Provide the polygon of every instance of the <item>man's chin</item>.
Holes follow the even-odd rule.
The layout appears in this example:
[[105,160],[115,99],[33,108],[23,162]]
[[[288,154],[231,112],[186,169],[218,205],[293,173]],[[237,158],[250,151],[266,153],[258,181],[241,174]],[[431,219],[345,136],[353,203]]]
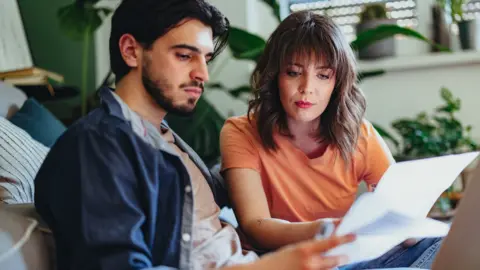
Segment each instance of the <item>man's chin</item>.
[[192,116],[195,112],[196,107],[194,106],[192,107],[178,107],[173,109],[169,112],[167,113],[173,114],[178,116],[187,117]]

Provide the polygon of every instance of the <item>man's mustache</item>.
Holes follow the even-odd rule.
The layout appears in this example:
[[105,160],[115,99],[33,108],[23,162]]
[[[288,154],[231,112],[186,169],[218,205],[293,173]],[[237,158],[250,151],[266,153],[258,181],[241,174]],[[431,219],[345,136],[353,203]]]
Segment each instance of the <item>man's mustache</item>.
[[201,88],[202,92],[204,91],[204,84],[197,81],[190,81],[192,82],[182,84],[181,83],[180,88],[195,87]]

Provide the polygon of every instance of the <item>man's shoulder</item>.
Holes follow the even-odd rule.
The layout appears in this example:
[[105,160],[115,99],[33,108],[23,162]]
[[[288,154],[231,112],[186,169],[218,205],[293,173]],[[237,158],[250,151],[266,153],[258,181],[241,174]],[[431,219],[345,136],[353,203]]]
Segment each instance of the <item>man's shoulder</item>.
[[120,118],[107,113],[102,109],[99,108],[92,111],[87,115],[81,118],[71,125],[63,135],[61,138],[63,140],[75,140],[81,138],[85,135],[92,134],[96,134],[100,136],[117,137],[133,133],[129,124],[126,120]]

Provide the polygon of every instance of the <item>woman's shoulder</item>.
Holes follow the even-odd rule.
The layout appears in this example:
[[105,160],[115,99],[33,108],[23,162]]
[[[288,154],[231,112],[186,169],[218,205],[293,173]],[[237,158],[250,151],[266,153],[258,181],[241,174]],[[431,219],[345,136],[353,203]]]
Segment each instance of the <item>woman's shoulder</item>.
[[371,142],[377,140],[377,133],[372,123],[368,120],[364,118],[360,126],[360,131],[357,146],[358,144],[358,149],[361,153],[367,150],[369,144],[373,143]]
[[386,153],[391,156],[390,150],[388,146],[373,124],[369,120],[364,119],[361,126],[361,135],[359,139],[360,150],[367,151],[372,152],[370,151],[378,150]]
[[230,117],[226,120],[224,125],[224,129],[236,129],[244,131],[248,131],[250,132],[255,130],[255,123],[254,119],[249,119],[248,115],[243,115],[241,116],[236,116]]
[[242,133],[249,136],[256,137],[257,132],[255,127],[255,123],[254,119],[249,119],[248,115],[243,115],[241,116],[237,116],[231,117],[226,120],[224,125],[222,129],[222,133],[229,133],[227,134],[236,133]]
[[376,132],[374,127],[372,123],[368,120],[364,118],[360,126],[360,133],[361,137],[368,138],[376,135],[375,132]]

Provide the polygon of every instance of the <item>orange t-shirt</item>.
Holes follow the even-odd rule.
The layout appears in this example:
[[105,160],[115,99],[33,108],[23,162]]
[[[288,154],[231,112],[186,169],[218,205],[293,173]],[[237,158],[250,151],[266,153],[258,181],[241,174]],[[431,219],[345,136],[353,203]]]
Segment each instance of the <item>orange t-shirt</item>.
[[362,125],[357,150],[348,166],[343,160],[334,146],[328,146],[324,154],[319,157],[311,159],[299,149],[294,146],[287,138],[279,134],[275,134],[274,138],[278,146],[275,152],[267,150],[262,146],[254,121],[250,123],[246,116],[229,118],[222,129],[220,139],[222,158],[222,171],[233,168],[248,168],[257,171],[260,175],[270,211],[271,217],[286,220],[292,222],[311,221],[321,218],[344,216],[356,198],[359,183],[363,180],[370,185],[376,184],[393,161],[390,153],[384,142],[369,122],[365,120]]

